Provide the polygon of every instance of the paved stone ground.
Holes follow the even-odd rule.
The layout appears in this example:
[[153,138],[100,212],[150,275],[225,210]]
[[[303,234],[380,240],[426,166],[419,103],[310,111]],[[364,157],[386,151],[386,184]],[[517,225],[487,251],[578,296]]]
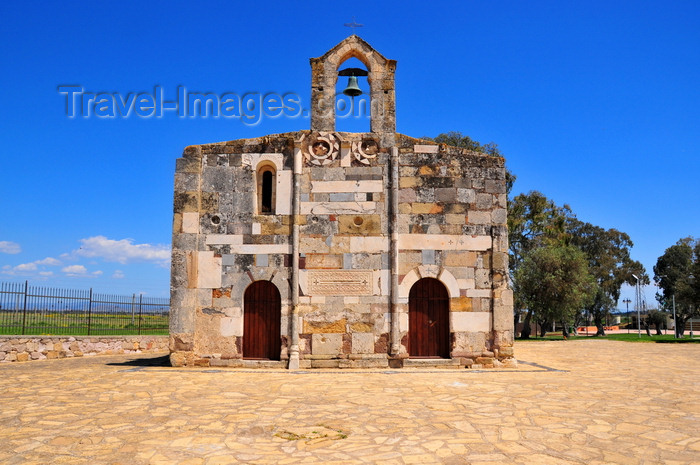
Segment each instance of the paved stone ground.
[[149,364],[148,357],[120,356],[57,360],[0,365],[0,464],[125,464],[350,463],[588,464],[700,463],[700,344],[654,344],[585,340],[549,342],[518,342],[515,351],[521,361],[519,370],[467,371],[328,371],[296,372],[211,369],[179,369]]

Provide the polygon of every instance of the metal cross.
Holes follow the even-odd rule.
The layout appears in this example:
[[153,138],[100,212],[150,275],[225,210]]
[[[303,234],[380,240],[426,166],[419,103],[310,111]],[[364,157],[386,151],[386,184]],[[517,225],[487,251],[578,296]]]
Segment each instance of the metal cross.
[[350,23],[344,23],[344,26],[352,28],[353,32],[354,35],[355,33],[355,29],[358,27],[363,27],[363,24],[361,24],[357,23],[354,16],[352,18],[352,22]]

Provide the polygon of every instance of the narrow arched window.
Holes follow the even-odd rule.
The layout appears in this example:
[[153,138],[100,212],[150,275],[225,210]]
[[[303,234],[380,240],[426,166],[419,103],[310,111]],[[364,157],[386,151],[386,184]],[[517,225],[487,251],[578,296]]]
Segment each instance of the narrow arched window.
[[275,171],[274,167],[267,165],[259,167],[258,172],[257,180],[258,200],[258,214],[274,214],[275,210],[276,194],[275,190],[276,180]]
[[272,171],[264,171],[262,177],[262,199],[261,204],[263,213],[272,213]]

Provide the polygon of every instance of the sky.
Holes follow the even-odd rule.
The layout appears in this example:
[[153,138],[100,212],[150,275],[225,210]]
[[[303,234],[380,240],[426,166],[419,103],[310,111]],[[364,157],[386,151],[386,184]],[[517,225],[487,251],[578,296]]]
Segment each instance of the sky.
[[[3,151],[0,161],[0,280],[51,287],[92,288],[100,292],[168,297],[174,163],[187,145],[225,141],[310,128],[309,114],[266,114],[248,119],[234,111],[225,116],[181,115],[175,110],[156,112],[146,96],[175,102],[179,91],[246,95],[254,100],[266,94],[294,96],[302,109],[310,105],[310,57],[319,57],[354,31],[343,24],[354,20],[364,25],[355,32],[386,57],[396,60],[397,131],[417,138],[457,130],[483,143],[496,142],[517,179],[513,194],[538,190],[559,204],[568,204],[580,220],[629,233],[634,245],[631,257],[643,263],[651,277],[656,259],[682,236],[700,236],[700,155],[700,2],[693,0],[563,2],[559,0],[434,1],[270,2],[105,1],[97,2],[1,2],[0,7],[0,50],[4,71],[0,75],[0,141]],[[338,120],[338,131],[368,131],[368,118]],[[98,108],[88,94],[109,93]],[[644,293],[653,306],[655,286],[647,286]],[[621,298],[634,298],[634,290],[624,287]]]

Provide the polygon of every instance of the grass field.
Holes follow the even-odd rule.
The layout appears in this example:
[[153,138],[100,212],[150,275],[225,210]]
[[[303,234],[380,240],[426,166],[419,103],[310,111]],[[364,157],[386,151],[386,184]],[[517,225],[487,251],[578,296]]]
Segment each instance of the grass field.
[[[89,316],[84,313],[76,313],[60,312],[50,313],[28,312],[25,317],[19,312],[0,311],[0,335],[71,335],[75,336],[94,335],[136,335],[140,334],[163,335],[168,335],[168,314],[153,314],[133,315],[129,313],[94,313]],[[22,331],[23,325],[24,319],[24,331]]]
[[[693,338],[691,339],[688,332],[681,338],[675,339],[673,334],[653,335],[650,337],[643,331],[640,338],[636,331],[632,333],[624,333],[610,334],[601,337],[580,335],[576,336],[571,335],[568,339],[573,340],[616,340],[630,342],[661,343],[700,343],[700,334],[695,333]],[[556,333],[549,333],[543,338],[539,337],[535,338],[534,336],[529,339],[516,339],[519,341],[547,341],[564,340],[560,331]]]
[[648,342],[671,343],[700,343],[700,335],[694,334],[694,337],[691,339],[687,331],[682,338],[675,339],[673,334],[656,335],[648,336],[643,332],[640,339],[638,333],[622,334],[612,334],[605,336],[606,339],[633,342]]

